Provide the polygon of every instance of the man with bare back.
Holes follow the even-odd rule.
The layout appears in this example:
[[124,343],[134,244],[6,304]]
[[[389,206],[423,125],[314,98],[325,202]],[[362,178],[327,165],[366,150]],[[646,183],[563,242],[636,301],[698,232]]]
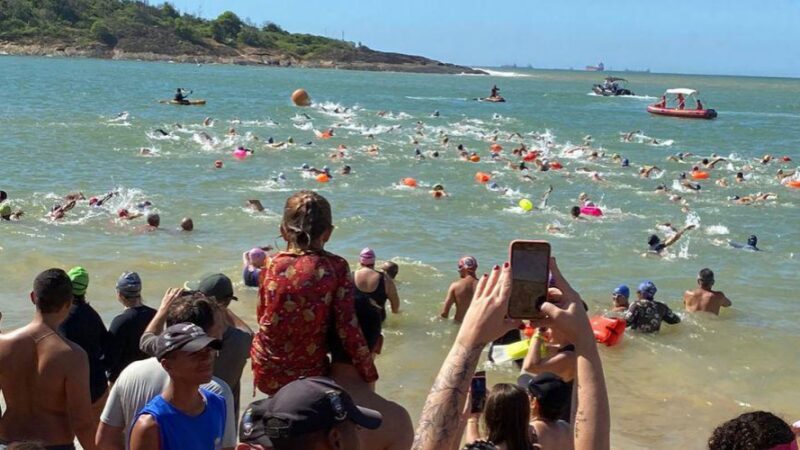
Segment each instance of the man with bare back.
[[0,419],[0,444],[8,444],[18,441],[41,441],[49,450],[74,450],[73,442],[76,436],[85,450],[95,450],[94,437],[96,426],[92,419],[89,384],[89,371],[87,355],[79,346],[64,338],[55,331],[68,315],[73,298],[71,281],[66,273],[59,269],[49,269],[39,274],[34,281],[31,299],[36,308],[33,320],[24,327],[0,336],[0,389],[8,407]]
[[465,256],[460,259],[458,263],[458,271],[461,278],[450,285],[441,315],[442,318],[448,318],[451,307],[455,304],[456,310],[454,321],[457,323],[461,323],[470,305],[478,280],[476,274],[478,264],[476,259],[471,256]]

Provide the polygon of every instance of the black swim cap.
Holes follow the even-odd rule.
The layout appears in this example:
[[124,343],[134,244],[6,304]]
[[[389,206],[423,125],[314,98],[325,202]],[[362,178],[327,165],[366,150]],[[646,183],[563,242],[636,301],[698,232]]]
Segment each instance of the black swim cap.
[[758,239],[756,235],[751,235],[748,239],[747,243],[751,246],[756,246],[758,241]]
[[657,244],[660,242],[660,238],[656,235],[652,234],[648,239],[648,245],[652,246]]

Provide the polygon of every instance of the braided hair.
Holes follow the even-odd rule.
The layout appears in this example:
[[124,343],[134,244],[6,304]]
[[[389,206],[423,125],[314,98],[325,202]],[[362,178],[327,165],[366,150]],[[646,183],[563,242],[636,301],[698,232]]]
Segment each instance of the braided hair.
[[324,197],[313,191],[301,190],[290,196],[285,203],[283,217],[281,225],[281,231],[288,244],[290,249],[303,250],[314,250],[318,240],[326,232],[332,228],[332,216],[330,204]]

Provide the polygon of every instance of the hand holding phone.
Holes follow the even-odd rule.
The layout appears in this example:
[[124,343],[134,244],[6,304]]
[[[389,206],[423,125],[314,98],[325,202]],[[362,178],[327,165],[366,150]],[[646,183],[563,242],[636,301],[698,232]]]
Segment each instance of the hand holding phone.
[[533,241],[515,240],[510,245],[510,258],[512,277],[511,295],[509,301],[508,316],[517,319],[540,319],[546,317],[540,310],[541,306],[547,299],[550,277],[550,255],[551,251],[550,244],[545,241]]
[[471,413],[482,413],[485,405],[487,392],[486,383],[486,371],[480,371],[475,373],[472,379],[471,384],[470,397],[471,395]]

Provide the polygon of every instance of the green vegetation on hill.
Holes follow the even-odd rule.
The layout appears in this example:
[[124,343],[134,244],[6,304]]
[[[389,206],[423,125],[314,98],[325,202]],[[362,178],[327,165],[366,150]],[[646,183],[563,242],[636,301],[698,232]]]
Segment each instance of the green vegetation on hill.
[[248,48],[256,50],[261,49],[301,60],[312,59],[324,59],[336,55],[356,54],[362,49],[352,43],[313,35],[288,33],[272,22],[260,27],[245,22],[229,10],[213,20],[205,20],[189,14],[180,14],[169,2],[155,7],[140,1],[120,0],[0,0],[0,41],[26,43],[60,43],[83,46],[101,45],[131,52],[148,52],[171,55],[196,54],[231,55]]

